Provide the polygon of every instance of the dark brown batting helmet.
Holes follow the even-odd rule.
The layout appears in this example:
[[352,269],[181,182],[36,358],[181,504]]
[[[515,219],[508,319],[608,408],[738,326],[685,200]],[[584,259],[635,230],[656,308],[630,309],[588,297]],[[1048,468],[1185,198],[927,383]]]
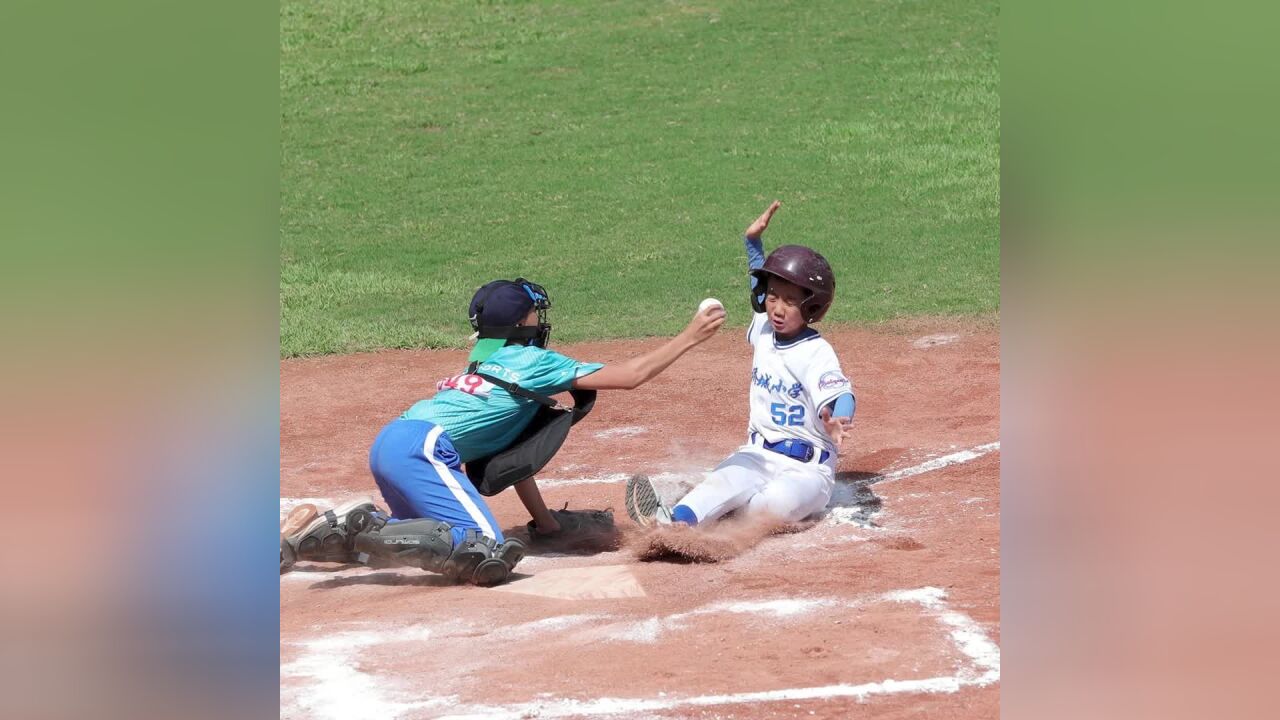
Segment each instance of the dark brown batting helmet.
[[828,262],[822,255],[807,247],[795,245],[783,245],[771,252],[762,267],[749,272],[758,280],[756,291],[752,294],[752,304],[755,312],[765,312],[764,300],[769,276],[779,277],[808,291],[808,295],[802,303],[801,312],[807,323],[817,322],[825,315],[834,299],[835,285],[834,274]]

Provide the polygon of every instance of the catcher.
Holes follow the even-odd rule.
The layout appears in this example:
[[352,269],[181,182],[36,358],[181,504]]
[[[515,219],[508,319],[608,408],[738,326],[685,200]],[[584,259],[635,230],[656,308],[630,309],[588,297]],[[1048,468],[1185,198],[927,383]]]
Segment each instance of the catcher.
[[[453,580],[487,586],[502,583],[523,556],[526,547],[518,540],[505,538],[481,495],[493,495],[512,485],[532,518],[528,529],[533,540],[560,535],[577,516],[547,509],[533,477],[558,450],[572,424],[589,412],[597,389],[633,389],[651,380],[689,350],[713,336],[726,319],[722,307],[710,307],[696,314],[684,331],[655,350],[616,364],[584,363],[547,349],[551,327],[546,316],[552,302],[543,287],[520,278],[489,282],[473,295],[469,318],[478,338],[465,373],[439,382],[435,396],[418,402],[382,429],[370,449],[370,469],[390,512],[383,512],[367,499],[359,499],[320,514],[312,504],[295,507],[282,528],[281,573],[287,571],[297,560],[364,563],[374,567],[411,566],[441,573]],[[548,396],[570,391],[576,404],[568,409]]]

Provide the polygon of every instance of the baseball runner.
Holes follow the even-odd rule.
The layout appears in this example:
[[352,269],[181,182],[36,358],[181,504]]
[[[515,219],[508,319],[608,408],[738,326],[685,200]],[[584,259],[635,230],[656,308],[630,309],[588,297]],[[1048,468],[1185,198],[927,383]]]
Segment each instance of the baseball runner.
[[[390,513],[362,498],[320,514],[314,505],[298,506],[282,527],[281,572],[289,570],[297,559],[327,562],[362,562],[377,567],[412,566],[443,574],[457,581],[489,586],[505,581],[526,550],[522,542],[506,538],[463,465],[491,461],[511,446],[526,448],[544,464],[560,446],[534,432],[533,443],[521,445],[522,432],[533,424],[541,406],[554,403],[548,396],[571,390],[633,389],[651,380],[687,351],[713,336],[725,320],[723,308],[699,309],[683,332],[657,349],[616,364],[583,363],[548,349],[550,297],[543,287],[522,279],[489,282],[473,296],[469,316],[478,338],[465,373],[439,382],[435,396],[418,402],[382,429],[369,452],[370,469]],[[531,474],[515,474],[514,488],[533,519],[528,528],[533,539],[557,535],[576,514],[548,510]],[[513,465],[514,470],[531,467],[526,456]]]
[[630,517],[643,525],[676,522],[691,526],[712,522],[737,509],[794,523],[825,508],[831,497],[838,450],[850,431],[856,399],[832,346],[810,325],[822,319],[834,300],[834,274],[825,258],[810,248],[794,245],[779,246],[765,259],[761,236],[780,203],[775,201],[746,231],[745,243],[748,257],[752,306],[755,312],[746,337],[754,349],[750,383],[750,410],[748,440],[671,508],[662,505],[647,477],[635,476],[628,482],[625,502]]

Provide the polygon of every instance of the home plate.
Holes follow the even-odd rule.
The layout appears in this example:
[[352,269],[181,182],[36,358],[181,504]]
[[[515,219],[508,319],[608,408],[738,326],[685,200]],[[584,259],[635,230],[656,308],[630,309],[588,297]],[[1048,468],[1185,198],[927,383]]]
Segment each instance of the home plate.
[[935,334],[921,337],[913,342],[914,348],[923,349],[955,342],[960,339],[958,334]]
[[527,576],[518,575],[507,583],[493,588],[495,591],[516,593],[565,599],[593,599],[643,597],[647,594],[626,565],[609,565],[566,568],[541,571],[535,575]]

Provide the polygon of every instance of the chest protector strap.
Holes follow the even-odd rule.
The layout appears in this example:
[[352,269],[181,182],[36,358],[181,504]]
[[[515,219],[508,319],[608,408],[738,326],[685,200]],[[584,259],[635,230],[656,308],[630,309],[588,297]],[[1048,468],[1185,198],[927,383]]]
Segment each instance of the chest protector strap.
[[509,447],[494,454],[465,463],[465,473],[483,496],[492,496],[517,483],[534,476],[551,460],[567,438],[571,426],[586,416],[592,409],[597,395],[596,391],[573,389],[569,391],[574,401],[573,407],[565,407],[550,397],[529,391],[517,385],[483,373],[475,373],[482,378],[514,395],[539,402],[541,406],[534,418]]

